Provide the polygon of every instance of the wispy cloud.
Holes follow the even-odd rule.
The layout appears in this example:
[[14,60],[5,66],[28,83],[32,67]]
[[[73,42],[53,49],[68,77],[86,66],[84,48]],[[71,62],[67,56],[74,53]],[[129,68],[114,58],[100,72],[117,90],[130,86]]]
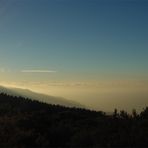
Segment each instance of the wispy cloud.
[[0,72],[3,73],[5,72],[5,69],[4,68],[0,68]]
[[20,72],[25,73],[56,73],[58,71],[50,70],[23,70]]

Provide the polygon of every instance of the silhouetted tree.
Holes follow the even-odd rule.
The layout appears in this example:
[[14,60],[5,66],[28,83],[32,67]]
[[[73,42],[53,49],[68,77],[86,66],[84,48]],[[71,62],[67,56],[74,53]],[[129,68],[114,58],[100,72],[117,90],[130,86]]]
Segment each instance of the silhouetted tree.
[[113,115],[114,118],[118,118],[119,116],[118,111],[119,110],[115,109]]

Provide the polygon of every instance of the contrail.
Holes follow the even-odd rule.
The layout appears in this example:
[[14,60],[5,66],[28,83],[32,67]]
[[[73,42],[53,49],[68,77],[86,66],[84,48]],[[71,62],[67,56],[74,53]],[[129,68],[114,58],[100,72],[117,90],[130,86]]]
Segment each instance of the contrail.
[[50,70],[23,70],[20,72],[25,73],[56,73],[58,71]]

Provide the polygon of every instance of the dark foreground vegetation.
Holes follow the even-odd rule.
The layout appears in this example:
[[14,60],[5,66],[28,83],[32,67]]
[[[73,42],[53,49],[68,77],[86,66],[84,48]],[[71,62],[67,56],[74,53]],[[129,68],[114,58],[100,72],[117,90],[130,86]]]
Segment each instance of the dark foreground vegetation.
[[5,94],[0,94],[0,147],[16,147],[20,148],[37,147],[91,147],[95,148],[104,147],[110,148],[111,147],[148,147],[148,108],[146,108],[138,115],[134,110],[132,115],[128,115],[125,111],[121,111],[118,113],[116,109],[113,115],[106,115],[105,113],[86,110],[84,109],[68,108],[60,106],[46,104],[19,97],[15,97],[9,96]]

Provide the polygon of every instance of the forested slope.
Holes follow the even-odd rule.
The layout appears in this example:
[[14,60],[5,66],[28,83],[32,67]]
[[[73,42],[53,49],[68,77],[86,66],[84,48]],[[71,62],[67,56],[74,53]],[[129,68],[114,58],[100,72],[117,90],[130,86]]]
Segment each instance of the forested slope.
[[83,109],[73,108],[69,108],[61,106],[55,105],[51,105],[32,100],[19,97],[13,97],[2,93],[0,96],[0,147],[17,147],[21,148],[30,147],[98,147],[144,147],[148,146],[148,108],[146,108],[138,115],[134,110],[132,115],[128,115],[125,111],[121,111],[118,113],[116,109],[113,115],[107,115],[103,112],[97,112]]

